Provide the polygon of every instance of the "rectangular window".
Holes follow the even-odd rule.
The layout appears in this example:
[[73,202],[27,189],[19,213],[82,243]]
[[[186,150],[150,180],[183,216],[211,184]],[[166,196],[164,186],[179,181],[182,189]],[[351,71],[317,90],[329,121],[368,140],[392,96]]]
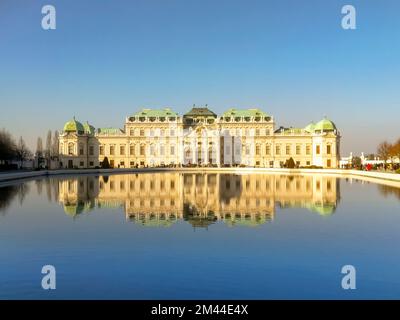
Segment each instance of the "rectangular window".
[[130,129],[130,136],[134,136],[134,129]]
[[269,149],[271,149],[269,144],[267,144],[266,147],[266,155],[270,155],[271,150]]
[[286,155],[290,155],[291,151],[290,145],[286,145]]
[[115,147],[114,146],[110,146],[110,155],[114,155],[115,151]]
[[317,145],[316,148],[316,154],[319,155],[320,153],[320,145]]
[[330,168],[331,166],[331,159],[328,159],[327,162],[327,167]]
[[140,155],[143,156],[145,155],[145,147],[146,146],[142,145],[140,147]]
[[296,155],[300,155],[301,153],[301,146],[300,145],[296,145]]
[[261,152],[261,150],[260,145],[256,145],[256,155],[259,156],[260,156]]
[[130,167],[133,168],[135,165],[134,161],[131,161],[130,163]]
[[164,156],[165,151],[165,147],[163,145],[161,146],[160,147],[160,155],[163,156]]
[[135,155],[135,147],[136,146],[132,145],[130,147],[130,154],[131,156]]
[[170,136],[174,136],[175,134],[175,130],[171,129],[170,132]]
[[310,161],[307,161],[306,164],[308,166],[310,166]]
[[84,155],[84,149],[82,145],[80,145],[79,148],[79,153],[80,155]]
[[120,155],[125,155],[125,146],[122,146],[121,144],[120,149]]
[[140,129],[140,136],[145,136],[145,130],[144,129]]
[[265,130],[265,135],[268,135],[266,136],[270,135],[270,130],[268,129]]
[[260,136],[260,129],[256,129],[255,132],[255,134],[256,136]]
[[82,160],[80,163],[81,168],[82,167],[84,166],[84,162]]
[[111,168],[114,168],[114,160],[110,160],[110,162],[109,163]]
[[280,145],[277,145],[276,148],[276,153],[275,151],[276,155],[280,155],[281,154],[281,150]]
[[102,145],[100,145],[99,150],[100,155],[104,155],[104,146]]
[[90,162],[89,163],[89,164],[91,167],[94,166],[94,162],[92,161]]
[[274,165],[274,161],[270,161],[269,164],[272,169]]
[[94,146],[90,145],[92,146],[89,146],[89,155],[93,156],[94,154]]
[[296,161],[296,166],[299,167],[300,165],[300,161]]
[[331,145],[327,145],[327,154],[329,154],[330,156],[331,152]]
[[170,148],[170,155],[175,155],[175,146],[172,145]]
[[306,155],[310,155],[311,153],[311,147],[308,143],[306,146]]
[[124,161],[120,161],[120,166],[123,167],[125,166]]

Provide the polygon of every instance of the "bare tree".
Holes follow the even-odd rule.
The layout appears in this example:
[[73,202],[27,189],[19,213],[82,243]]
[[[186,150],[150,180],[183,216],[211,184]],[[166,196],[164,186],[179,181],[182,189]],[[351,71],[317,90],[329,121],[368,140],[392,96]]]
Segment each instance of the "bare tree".
[[15,155],[15,143],[10,133],[4,129],[3,129],[1,130],[0,131],[0,163],[3,161],[11,160]]
[[393,157],[396,157],[399,161],[400,163],[400,137],[392,146],[392,151]]
[[22,135],[18,141],[15,152],[17,160],[20,162],[20,168],[22,168],[23,164],[24,161],[29,159],[32,155],[32,153],[27,147],[24,140],[23,141]]
[[36,156],[39,158],[43,157],[43,145],[42,138],[40,137],[38,137],[37,142],[36,152]]
[[47,161],[48,165],[49,164],[51,155],[52,143],[52,133],[50,129],[47,134],[46,140],[45,157]]
[[58,158],[59,154],[59,132],[56,130],[54,133],[53,137],[52,148],[51,156],[54,158]]
[[385,165],[385,169],[386,169],[386,165],[388,158],[389,160],[391,148],[391,144],[386,141],[385,141],[381,143],[380,143],[377,149],[377,152],[379,156],[380,156],[382,160],[384,160]]

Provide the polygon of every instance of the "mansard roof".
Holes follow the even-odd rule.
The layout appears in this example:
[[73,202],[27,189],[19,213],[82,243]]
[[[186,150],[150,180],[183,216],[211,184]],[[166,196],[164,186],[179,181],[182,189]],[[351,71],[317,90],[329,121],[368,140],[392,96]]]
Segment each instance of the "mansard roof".
[[224,112],[222,116],[225,117],[262,117],[269,116],[269,115],[260,109],[256,108],[244,109],[241,109],[231,108]]
[[132,117],[136,116],[139,117],[174,117],[179,115],[170,108],[156,109],[143,108],[140,111],[133,114],[132,113]]
[[109,127],[111,128],[98,128],[97,133],[101,135],[118,135],[123,133],[123,130],[122,130],[118,128],[113,128]]
[[184,113],[184,117],[212,117],[216,118],[217,116],[217,114],[216,114],[206,107],[193,107],[190,111],[185,114]]

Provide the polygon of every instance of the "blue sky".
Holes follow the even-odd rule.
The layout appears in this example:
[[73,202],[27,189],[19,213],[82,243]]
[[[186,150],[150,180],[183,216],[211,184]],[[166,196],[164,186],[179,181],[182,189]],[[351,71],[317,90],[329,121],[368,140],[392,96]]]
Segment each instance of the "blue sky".
[[[231,107],[259,107],[276,118],[277,125],[301,127],[326,116],[335,122],[342,134],[342,155],[350,152],[374,152],[380,140],[400,138],[398,121],[400,107],[400,2],[393,0],[331,1],[304,0],[248,1],[134,0],[130,1],[82,0],[48,0],[44,1],[2,0],[0,6],[0,127],[6,128],[16,136],[22,135],[33,148],[38,135],[45,137],[47,130],[61,129],[64,123],[75,115],[81,121],[87,120],[97,127],[111,126],[122,127],[125,117],[143,107],[158,108],[168,106],[182,114],[192,106],[208,104],[213,111],[220,113]],[[57,11],[57,30],[44,31],[41,27],[41,7],[47,4],[53,4]],[[357,11],[357,30],[343,30],[341,26],[341,7],[346,4],[353,4]]]

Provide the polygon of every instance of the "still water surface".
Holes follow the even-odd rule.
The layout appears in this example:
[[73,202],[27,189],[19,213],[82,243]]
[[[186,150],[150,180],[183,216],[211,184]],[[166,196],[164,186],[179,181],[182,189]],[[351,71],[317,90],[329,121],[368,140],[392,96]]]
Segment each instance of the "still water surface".
[[[342,298],[346,299],[369,298],[400,298],[400,188],[357,180],[341,179],[327,175],[290,176],[266,174],[237,175],[228,174],[144,173],[105,176],[85,175],[41,179],[0,186],[0,298],[75,299],[222,299]],[[46,290],[41,289],[42,265],[55,265],[57,273],[57,290]],[[356,290],[343,290],[341,268],[349,263],[357,269]]]

